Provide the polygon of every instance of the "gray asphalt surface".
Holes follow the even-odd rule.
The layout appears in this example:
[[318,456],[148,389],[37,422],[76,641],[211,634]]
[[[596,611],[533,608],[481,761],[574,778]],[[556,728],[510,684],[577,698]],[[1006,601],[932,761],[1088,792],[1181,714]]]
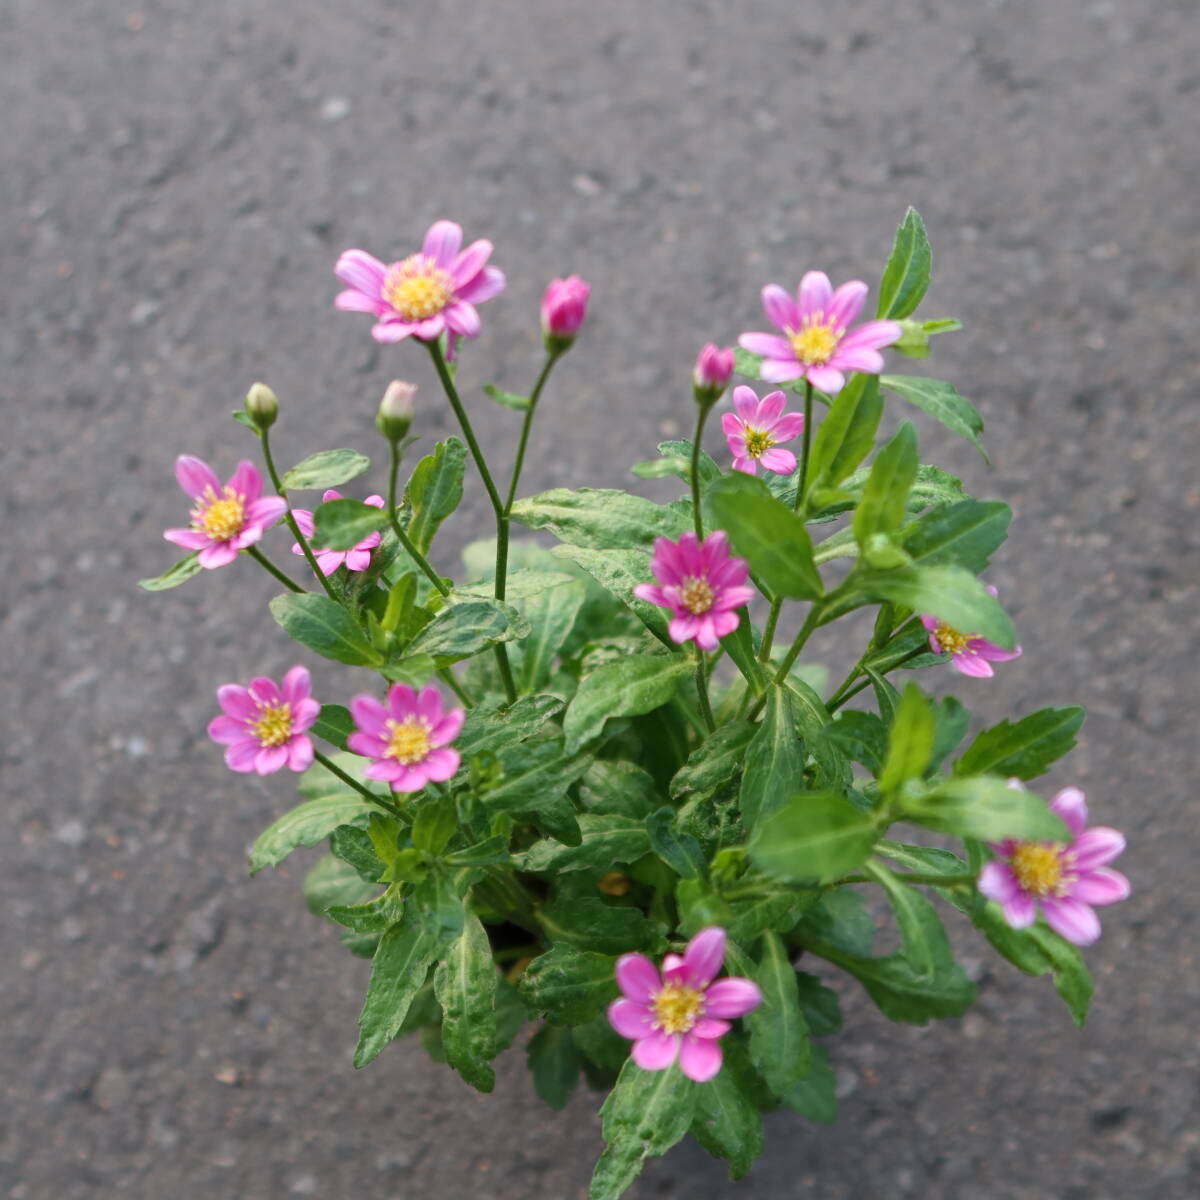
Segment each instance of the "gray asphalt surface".
[[[258,831],[294,801],[289,778],[234,779],[204,735],[217,684],[297,661],[262,607],[276,588],[247,562],[157,597],[133,586],[173,560],[160,531],[185,517],[170,465],[182,450],[229,468],[253,443],[227,416],[256,377],[270,381],[285,405],[275,444],[288,463],[326,445],[376,449],[370,419],[388,378],[430,379],[416,350],[376,348],[364,319],[332,312],[335,255],[348,245],[395,257],[442,214],[493,240],[510,281],[461,367],[489,450],[509,462],[519,422],[474,390],[484,379],[520,391],[537,365],[536,303],[548,277],[578,270],[595,284],[587,336],[560,369],[533,439],[528,486],[628,484],[627,468],[691,420],[687,375],[698,344],[762,326],[757,290],[820,265],[836,278],[877,277],[906,204],[922,210],[935,246],[935,283],[922,313],[962,317],[967,332],[940,341],[928,373],[951,379],[982,408],[994,467],[921,418],[923,454],[1016,508],[1014,533],[992,576],[1017,619],[1026,654],[988,685],[945,679],[987,719],[1076,700],[1091,710],[1080,749],[1050,779],[1085,787],[1097,819],[1126,829],[1135,897],[1105,915],[1106,937],[1087,954],[1100,986],[1088,1030],[1077,1033],[1048,982],[1017,977],[968,935],[960,941],[981,982],[972,1015],[924,1029],[894,1027],[846,987],[847,1030],[832,1047],[844,1103],[840,1125],[821,1129],[784,1114],[768,1120],[766,1156],[741,1185],[692,1144],[649,1166],[633,1198],[1191,1198],[1200,1192],[1196,755],[1197,545],[1197,97],[1200,38],[1191,0],[785,3],[642,2],[412,5],[379,0],[110,4],[8,0],[0,11],[3,262],[3,769],[0,1186],[11,1200],[128,1197],[581,1198],[601,1139],[590,1093],[553,1115],[537,1103],[515,1050],[486,1099],[403,1043],[359,1075],[349,1063],[366,971],[300,903],[303,861],[250,881],[243,852]],[[442,548],[443,566],[487,526],[478,486]],[[451,427],[428,385],[419,424],[428,444]],[[328,693],[349,679],[312,663]]]

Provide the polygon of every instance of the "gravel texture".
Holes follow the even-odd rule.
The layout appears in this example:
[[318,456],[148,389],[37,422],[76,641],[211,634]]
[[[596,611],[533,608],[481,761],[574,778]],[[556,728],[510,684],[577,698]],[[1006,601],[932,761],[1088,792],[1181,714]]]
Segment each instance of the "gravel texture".
[[[1007,0],[716,5],[702,0],[404,4],[397,0],[99,3],[8,0],[0,13],[5,298],[0,326],[3,510],[3,770],[0,1187],[10,1200],[108,1197],[581,1197],[601,1139],[591,1094],[550,1115],[536,1103],[517,1050],[503,1059],[496,1095],[480,1098],[411,1044],[396,1045],[359,1077],[349,1063],[366,971],[299,902],[303,861],[250,881],[243,854],[256,832],[293,801],[288,778],[234,779],[204,736],[216,684],[297,661],[262,609],[274,586],[247,562],[156,597],[133,586],[173,560],[159,533],[185,513],[170,465],[181,450],[231,466],[253,443],[227,416],[256,377],[271,382],[285,406],[275,443],[283,461],[327,445],[373,446],[373,406],[393,374],[431,383],[421,354],[374,346],[365,319],[332,313],[334,257],[348,245],[399,255],[441,214],[492,240],[511,281],[461,368],[488,449],[507,462],[519,422],[478,395],[484,379],[520,391],[537,363],[536,305],[546,278],[578,270],[595,285],[587,334],[557,374],[533,439],[528,486],[629,483],[627,468],[691,420],[687,373],[699,343],[760,326],[758,287],[821,265],[836,278],[877,276],[906,204],[920,208],[934,243],[937,276],[923,314],[961,316],[967,331],[938,341],[932,369],[979,402],[994,466],[918,415],[924,453],[1017,510],[1013,536],[992,575],[1017,618],[1026,654],[988,686],[944,678],[986,718],[1079,700],[1091,710],[1080,748],[1050,781],[1083,785],[1098,819],[1127,829],[1134,898],[1106,914],[1106,937],[1087,954],[1100,986],[1088,1030],[1077,1033],[1048,982],[1016,976],[964,934],[982,997],[969,1017],[924,1028],[894,1027],[846,988],[847,1031],[832,1047],[844,1104],[835,1128],[773,1116],[761,1165],[738,1186],[694,1144],[650,1165],[631,1198],[1190,1198],[1200,1191],[1196,815],[1198,433],[1196,336],[1199,29],[1192,0]],[[479,487],[443,547],[443,566],[486,524]],[[428,385],[419,423],[427,442],[450,428]]]

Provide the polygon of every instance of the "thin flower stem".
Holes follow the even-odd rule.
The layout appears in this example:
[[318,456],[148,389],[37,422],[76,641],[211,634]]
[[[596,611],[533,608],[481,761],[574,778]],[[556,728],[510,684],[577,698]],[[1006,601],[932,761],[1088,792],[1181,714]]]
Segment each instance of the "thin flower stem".
[[[823,608],[820,603],[814,601],[804,623],[772,679],[773,685],[781,685],[786,679],[792,666],[808,639],[819,623]],[[748,714],[748,720],[754,720],[764,705],[768,694],[765,690]]]
[[696,681],[702,717],[709,733],[715,732],[716,726],[708,692],[705,656],[698,646],[695,646],[696,662]]
[[[455,413],[492,505],[497,525],[497,563],[503,557],[506,566],[508,543],[508,525],[505,509],[452,378],[440,346],[436,341],[428,341],[427,345],[444,391]],[[505,645],[499,642],[493,648],[498,669],[508,702],[513,704],[518,696]],[[494,589],[495,599],[502,601],[505,597],[505,572],[496,574]]]
[[[939,874],[934,873],[897,873],[893,876],[897,882],[905,884],[949,887],[974,884],[978,876],[974,873]],[[831,886],[840,886],[855,883],[879,883],[878,878],[871,874],[852,874],[839,879]]]
[[[325,574],[321,571],[310,546],[295,518],[289,502],[284,514],[285,519],[311,568],[330,599],[337,603],[341,602]],[[265,462],[277,493],[286,501],[287,494],[275,465],[270,447],[268,430],[262,429],[260,433],[260,440]]]
[[813,386],[806,378],[805,383],[805,420],[803,432],[802,451],[794,510],[799,513],[805,497],[811,444],[811,434],[813,407]]
[[323,767],[372,803],[384,808],[394,815],[400,816],[401,814],[397,806],[391,803],[386,799],[371,791],[339,767],[330,759],[319,751],[314,751],[314,757]]
[[541,393],[553,367],[561,355],[551,352],[547,357],[529,398],[529,405],[525,413],[519,442],[507,496],[504,507],[506,521],[514,503],[526,452],[528,440],[535,412]]
[[781,596],[773,599],[771,605],[763,635],[758,658],[760,662],[764,664],[769,663],[775,634],[783,600]]
[[700,496],[700,461],[702,434],[707,417],[713,404],[700,404],[695,432],[692,445],[690,479],[693,507],[694,526],[697,538],[700,542],[704,541]]
[[244,548],[243,552],[255,560],[274,577],[291,591],[295,593],[306,594],[305,589],[297,584],[277,567],[261,553],[256,546],[252,545]]
[[398,469],[401,461],[401,452],[399,443],[392,440],[387,509],[388,518],[391,527],[404,549],[426,575],[436,590],[444,597],[449,595],[449,589],[401,526],[396,515],[396,497]]
[[453,691],[456,696],[467,708],[474,707],[474,701],[470,695],[461,685],[448,667],[438,669],[437,673],[440,679]]

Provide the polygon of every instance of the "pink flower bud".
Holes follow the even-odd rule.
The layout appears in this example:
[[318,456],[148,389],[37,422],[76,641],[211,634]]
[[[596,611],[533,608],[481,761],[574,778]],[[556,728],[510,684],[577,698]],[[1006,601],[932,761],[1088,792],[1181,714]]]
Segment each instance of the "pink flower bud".
[[388,386],[380,404],[376,421],[379,431],[391,441],[396,442],[406,435],[411,425],[415,405],[416,385],[398,380],[393,380]]
[[546,288],[541,307],[541,322],[547,350],[563,352],[573,341],[585,321],[591,286],[579,276],[573,275],[565,279],[553,279]]
[[713,404],[724,392],[733,373],[734,365],[734,352],[732,348],[722,349],[712,342],[703,347],[697,358],[693,374],[694,390],[697,401],[703,404]]

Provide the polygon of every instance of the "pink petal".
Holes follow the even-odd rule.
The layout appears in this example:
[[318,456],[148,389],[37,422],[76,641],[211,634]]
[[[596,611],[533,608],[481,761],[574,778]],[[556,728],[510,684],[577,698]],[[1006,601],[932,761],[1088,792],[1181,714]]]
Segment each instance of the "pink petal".
[[407,322],[393,321],[380,321],[372,327],[372,335],[376,341],[385,344],[395,344],[407,338],[416,331],[416,326]]
[[274,496],[266,496],[253,501],[246,506],[246,519],[248,523],[265,527],[272,525],[283,516],[287,509],[287,503],[282,497]]
[[488,265],[468,283],[457,288],[456,298],[476,305],[494,297],[504,290],[506,283],[505,275],[500,269]]
[[309,736],[302,734],[292,738],[286,748],[288,753],[287,765],[290,770],[297,772],[305,771],[312,765],[315,756],[313,742]]
[[626,998],[622,998],[612,1002],[608,1007],[608,1019],[614,1030],[623,1037],[631,1039],[644,1039],[654,1035],[655,1031],[651,1014],[646,1006]]
[[[721,635],[717,627],[717,621],[711,612],[697,618],[697,629],[695,635],[696,644],[702,651],[713,652],[719,647],[719,639]],[[737,622],[735,617],[734,628]]]
[[343,564],[347,552],[328,550],[318,550],[315,554],[315,558],[322,575],[329,576]]
[[177,528],[165,530],[163,535],[165,539],[183,548],[191,551],[200,550],[211,543],[208,535],[198,530]]
[[727,438],[741,437],[744,429],[744,421],[735,413],[727,412],[722,415],[721,420],[721,427]]
[[802,314],[798,309],[795,300],[781,287],[773,283],[762,288],[761,297],[764,310],[770,322],[780,329],[794,329],[799,327]]
[[628,1000],[644,1006],[649,1004],[652,996],[662,988],[662,982],[657,969],[649,958],[641,954],[632,953],[621,956],[615,966],[615,975],[618,986],[623,994]]
[[789,362],[778,359],[765,359],[760,368],[760,378],[767,382],[787,382],[803,378],[805,374],[806,368],[792,356]]
[[248,773],[253,771],[255,767],[255,762],[260,746],[256,739],[252,738],[227,746],[224,756],[226,764],[231,770],[240,773]]
[[705,1082],[713,1078],[721,1069],[723,1057],[719,1041],[700,1038],[689,1034],[683,1036],[680,1054],[680,1066],[685,1076],[696,1082]]
[[774,433],[774,424],[780,417],[787,403],[787,396],[783,391],[778,390],[768,394],[759,403],[755,419],[758,425]]
[[1035,898],[1023,891],[1019,891],[1001,904],[1006,921],[1014,928],[1025,928],[1033,924],[1036,918],[1037,909]]
[[1042,900],[1042,911],[1050,927],[1066,940],[1076,945],[1091,945],[1100,937],[1101,929],[1099,918],[1089,906],[1070,897],[1058,898],[1048,898]]
[[879,374],[884,368],[884,359],[878,351],[867,347],[848,347],[838,346],[829,363],[842,371],[858,371],[869,374]]
[[672,607],[659,586],[648,584],[638,584],[633,590],[635,597],[660,607],[668,608]]
[[[800,318],[827,313],[832,296],[832,287],[827,275],[820,271],[810,271],[803,276],[799,285],[797,299],[797,306]],[[796,321],[792,327],[798,328],[800,322]]]
[[725,953],[726,935],[723,927],[711,926],[699,931],[689,942],[683,955],[684,981],[690,987],[701,988],[708,984],[721,969]]
[[382,736],[389,715],[383,704],[373,696],[362,694],[352,698],[349,704],[349,709],[356,724],[361,731],[374,736]]
[[423,688],[416,697],[416,713],[426,720],[431,727],[435,725],[443,718],[443,708],[441,696],[436,686],[429,685]]
[[[382,758],[369,764],[363,769],[364,778],[392,783],[405,777],[408,773],[408,766],[392,758]],[[349,745],[351,739],[347,739]]]
[[1127,899],[1131,892],[1131,886],[1128,879],[1122,873],[1110,868],[1099,868],[1081,876],[1075,882],[1071,888],[1071,898],[1087,905],[1108,905]]
[[283,703],[284,698],[278,685],[270,677],[262,676],[251,680],[248,689],[250,696],[258,705],[267,706],[277,706]]
[[1088,817],[1088,811],[1085,795],[1079,788],[1068,787],[1059,790],[1052,798],[1049,804],[1050,810],[1062,819],[1072,834],[1077,837],[1084,833]]
[[[930,615],[922,615],[919,619],[926,630],[933,634],[936,631],[938,623],[938,619]],[[934,652],[941,653],[940,649]]]
[[375,315],[381,315],[382,304],[377,295],[373,296],[354,289],[350,289],[338,293],[334,301],[335,308],[342,311],[369,313]]
[[706,1015],[718,1018],[735,1018],[740,1017],[756,1009],[762,1002],[762,993],[758,986],[750,980],[744,978],[731,976],[718,980],[710,985],[705,992],[704,1005]]
[[995,662],[1001,662],[1010,661],[1020,657],[1023,649],[1018,645],[1011,650],[1004,649],[982,638],[973,638],[968,644],[968,648],[971,652],[988,661]]
[[659,1070],[666,1069],[674,1062],[679,1050],[680,1036],[657,1032],[649,1036],[635,1041],[631,1053],[634,1062],[644,1070]]
[[293,509],[292,514],[299,528],[306,538],[311,538],[315,531],[314,519],[311,511],[300,509]]
[[311,676],[309,670],[302,665],[297,665],[286,672],[281,681],[281,691],[284,700],[295,708],[301,700],[308,698],[311,694]]
[[456,333],[464,337],[471,338],[478,336],[481,328],[481,322],[477,311],[471,303],[461,300],[452,304],[444,310],[443,315],[447,327]]
[[292,731],[297,734],[305,732],[314,724],[320,713],[321,705],[311,697],[305,697],[296,702],[292,707]]
[[751,601],[755,595],[754,589],[746,586],[734,586],[723,589],[710,611],[715,615],[723,615],[741,607]]
[[219,494],[221,490],[219,479],[208,465],[196,457],[181,454],[175,462],[175,473],[178,483],[187,495],[193,499],[199,499],[208,487]]
[[426,319],[416,323],[413,329],[414,336],[421,341],[436,341],[447,328],[443,313],[438,313]]
[[[758,398],[753,389],[745,385],[739,385],[734,388],[732,398],[737,414],[743,421],[748,423],[754,419],[757,413],[759,403]],[[732,413],[725,416],[731,417]]]
[[1013,900],[1020,891],[1020,885],[1008,864],[996,861],[986,863],[979,875],[977,886],[980,894],[1003,905]]
[[789,413],[781,416],[774,424],[770,431],[773,438],[776,442],[785,442],[791,440],[803,432],[805,420],[803,413]]
[[738,341],[742,347],[752,353],[761,355],[765,358],[770,359],[794,360],[795,356],[790,343],[785,339],[777,335],[764,332],[748,332],[740,335]]
[[216,569],[230,564],[238,557],[239,549],[228,543],[212,543],[198,551],[198,561],[200,566],[206,569]]
[[744,456],[735,456],[732,465],[732,469],[751,475],[757,475],[757,460],[752,457]]
[[832,366],[826,365],[808,367],[807,378],[818,390],[830,396],[836,395],[844,387],[845,379],[843,373]]
[[461,730],[465,720],[465,709],[450,709],[433,727],[430,734],[430,743],[436,747],[444,746],[455,740]]
[[426,256],[433,259],[438,266],[444,269],[449,269],[459,252],[463,232],[461,226],[448,220],[440,220],[432,225],[426,233],[421,252]]
[[379,736],[359,731],[348,734],[347,745],[350,751],[361,756],[373,759],[381,759],[387,748],[387,742]]
[[232,717],[243,721],[256,719],[259,707],[246,688],[236,684],[226,684],[217,689],[217,700],[224,713]]
[[763,468],[777,474],[789,475],[796,470],[797,462],[796,457],[790,450],[774,447],[764,452],[760,460]]
[[857,318],[862,309],[868,290],[867,284],[861,281],[855,280],[840,285],[833,293],[828,306],[827,315],[830,323],[835,329],[844,330]]
[[345,553],[345,567],[352,572],[362,572],[368,569],[370,565],[370,548],[364,548],[360,545]]
[[262,491],[262,477],[252,461],[248,459],[242,459],[238,464],[233,474],[229,480],[228,485],[234,493],[244,498],[247,506],[258,500]]
[[694,1037],[713,1039],[721,1037],[733,1027],[728,1021],[705,1017],[701,1017],[689,1032]]
[[471,244],[457,256],[450,270],[456,289],[460,289],[475,279],[493,252],[493,244],[485,239],[480,239]]
[[991,678],[994,673],[990,664],[984,659],[967,651],[952,655],[951,664],[963,675],[976,678]]
[[[1112,861],[1122,853],[1126,844],[1124,836],[1115,829],[1098,826],[1077,834],[1070,848],[1077,872],[1084,873],[1092,871]],[[1059,810],[1058,815],[1065,820],[1074,834],[1075,817],[1069,818]],[[1086,821],[1086,806],[1083,814]]]
[[673,618],[668,625],[668,632],[673,641],[681,645],[696,637],[700,628],[700,619],[689,613]]
[[378,298],[387,269],[384,263],[362,250],[352,249],[344,252],[339,258],[335,267],[335,275],[350,288],[360,293]]
[[875,320],[863,324],[848,332],[841,341],[840,348],[851,349],[869,348],[877,350],[888,346],[899,340],[902,334],[902,329],[898,322],[887,320]]
[[245,721],[224,715],[212,719],[207,728],[207,732],[210,739],[220,744],[230,745],[247,738],[247,729]]
[[387,694],[386,703],[389,716],[398,722],[403,722],[407,717],[419,715],[419,710],[416,692],[408,685],[397,683],[392,685]]
[[420,765],[424,770],[427,778],[436,782],[445,782],[452,778],[457,771],[460,763],[460,753],[452,748],[438,748],[430,751]]
[[428,781],[429,776],[424,763],[416,763],[408,766],[403,773],[391,781],[391,787],[394,792],[413,793],[422,789]]

